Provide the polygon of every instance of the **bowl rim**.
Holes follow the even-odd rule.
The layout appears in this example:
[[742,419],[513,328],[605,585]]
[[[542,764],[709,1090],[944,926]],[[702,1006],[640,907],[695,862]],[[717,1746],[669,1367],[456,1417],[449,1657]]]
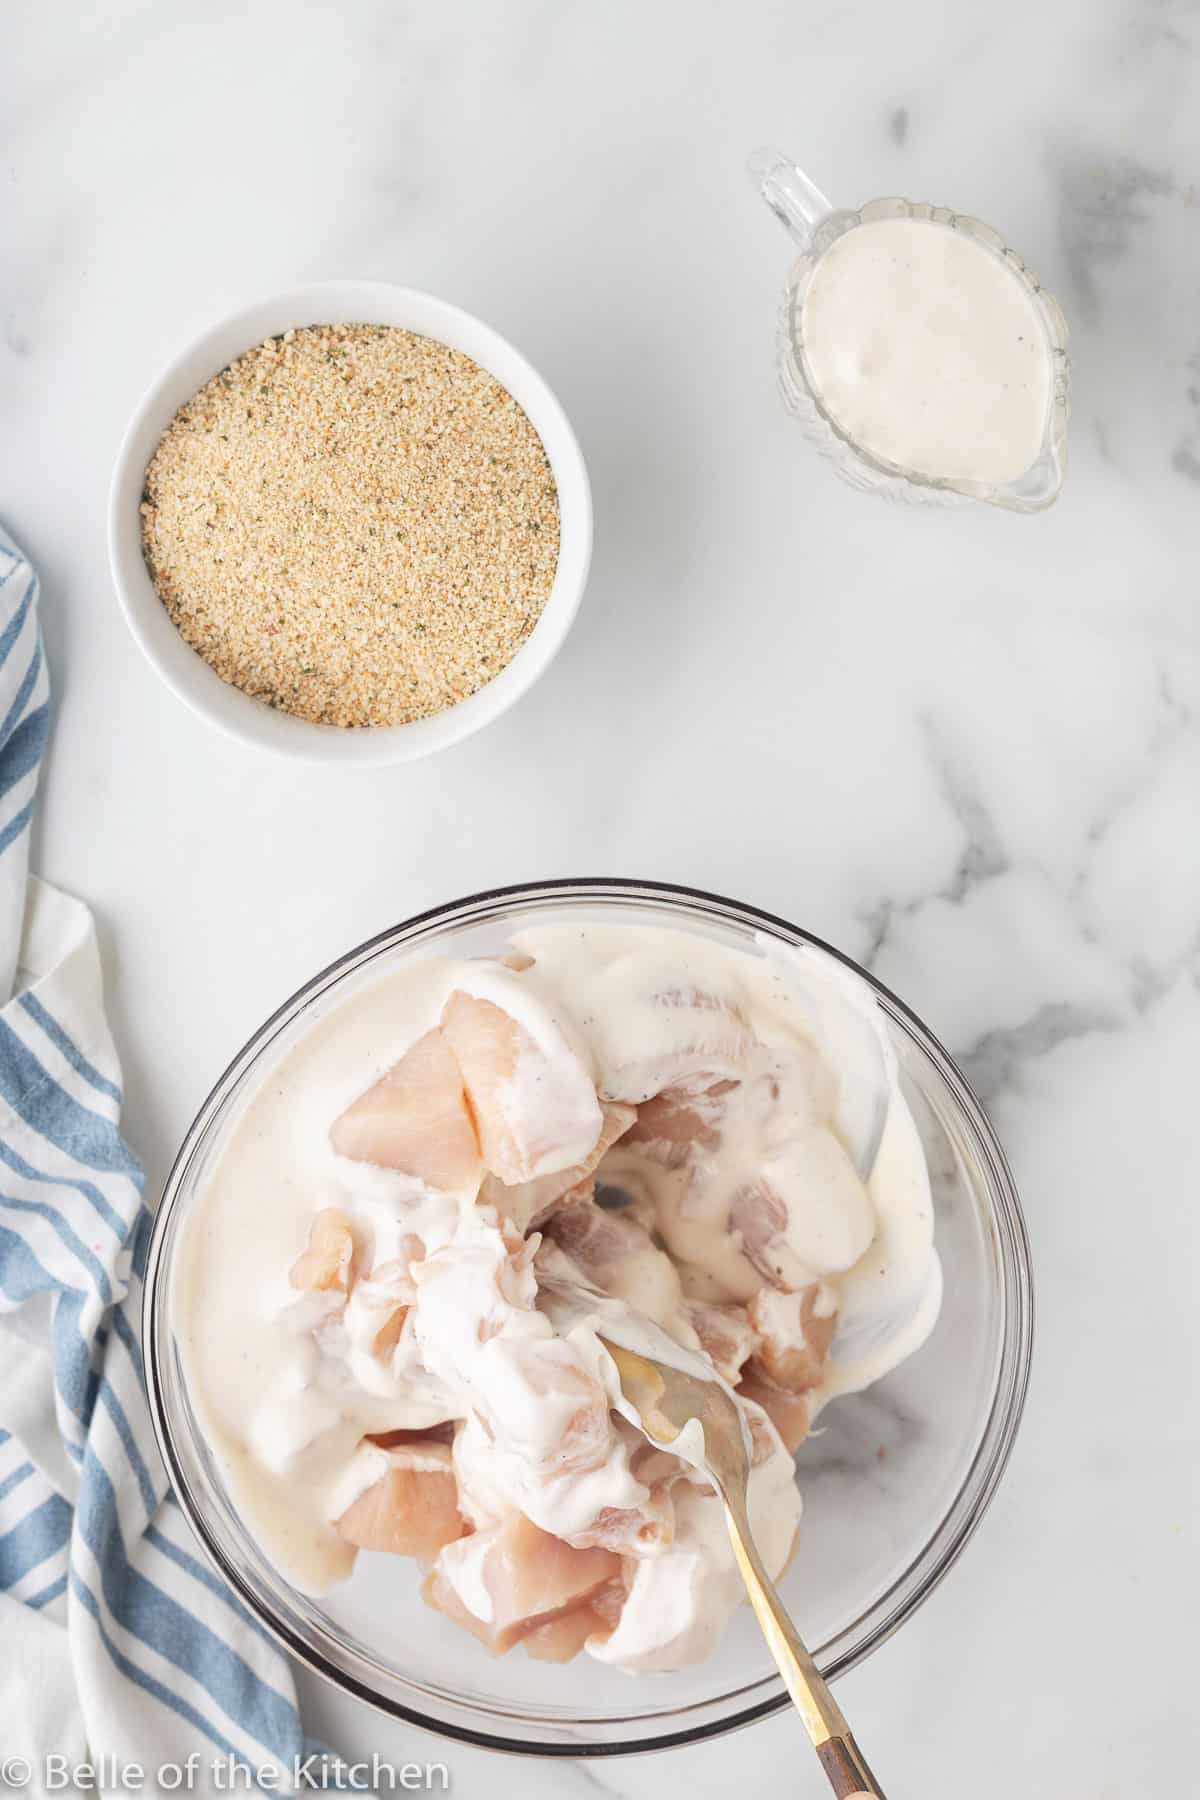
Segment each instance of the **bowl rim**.
[[[309,997],[354,962],[365,960],[396,936],[474,907],[563,894],[582,899],[624,895],[647,903],[680,901],[734,916],[812,944],[864,979],[932,1055],[984,1157],[1000,1204],[992,1221],[1007,1252],[1001,1259],[1011,1287],[1004,1292],[1004,1352],[998,1363],[991,1400],[974,1454],[950,1505],[918,1552],[874,1601],[871,1610],[888,1609],[860,1643],[821,1667],[827,1681],[837,1680],[888,1640],[942,1582],[979,1526],[1009,1461],[1027,1395],[1032,1357],[1035,1309],[1031,1249],[1020,1200],[1006,1156],[977,1096],[944,1046],[910,1007],[848,954],[777,914],[691,885],[626,877],[597,876],[527,881],[485,889],[421,911],[373,935],[327,964],[275,1009],[232,1058],[200,1106],[171,1165],[154,1218],[143,1276],[142,1329],[148,1401],[155,1437],[178,1502],[206,1556],[254,1616],[293,1658],[337,1688],[382,1713],[453,1740],[518,1756],[582,1759],[638,1754],[700,1743],[775,1715],[792,1704],[780,1678],[767,1698],[722,1716],[637,1739],[587,1742],[531,1741],[437,1717],[373,1689],[346,1670],[334,1667],[268,1611],[225,1554],[193,1498],[162,1403],[161,1352],[155,1314],[164,1242],[183,1176],[229,1084],[243,1078],[272,1037]],[[933,1565],[913,1584],[914,1573],[947,1527],[948,1535]],[[719,1704],[707,1699],[679,1707],[677,1717]]]
[[[109,483],[106,528],[110,575],[125,623],[146,660],[173,694],[194,714],[242,745],[292,760],[334,766],[373,767],[417,760],[469,737],[503,714],[532,687],[553,661],[570,631],[587,585],[592,550],[593,506],[586,462],[574,430],[552,386],[510,340],[480,317],[426,290],[386,281],[341,278],[292,285],[260,296],[215,319],[188,340],[145,387],[122,432]],[[130,523],[142,496],[145,468],[155,445],[179,406],[237,356],[293,325],[353,322],[398,326],[462,350],[509,390],[537,431],[554,475],[558,498],[561,543],[552,589],[532,631],[505,667],[480,689],[445,711],[408,724],[347,730],[279,712],[222,681],[169,623],[142,559],[139,529],[133,542]],[[235,340],[241,348],[217,350]],[[406,325],[397,314],[413,315]]]

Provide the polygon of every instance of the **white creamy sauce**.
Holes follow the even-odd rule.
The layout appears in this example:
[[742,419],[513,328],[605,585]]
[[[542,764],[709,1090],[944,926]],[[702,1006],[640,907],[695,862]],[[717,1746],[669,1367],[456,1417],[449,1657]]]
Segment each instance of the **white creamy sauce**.
[[1037,459],[1043,440],[1052,384],[1050,347],[1035,302],[1022,279],[999,254],[962,231],[935,221],[903,217],[871,221],[852,228],[834,241],[815,267],[801,306],[802,352],[811,384],[829,415],[846,436],[878,459],[930,478],[1000,484],[1018,479]]
[[[425,1380],[378,1397],[349,1379],[331,1388],[312,1339],[301,1327],[318,1296],[298,1296],[288,1283],[288,1270],[305,1245],[312,1217],[325,1206],[352,1204],[387,1227],[412,1200],[414,1184],[398,1175],[338,1158],[327,1140],[330,1122],[435,1023],[453,982],[448,965],[414,964],[374,985],[318,1024],[264,1080],[231,1134],[187,1234],[175,1298],[176,1332],[193,1402],[241,1512],[287,1578],[308,1591],[320,1591],[349,1573],[355,1556],[329,1523],[344,1510],[339,1483],[364,1434],[407,1424],[427,1425],[443,1417],[440,1399]],[[457,1206],[441,1197],[427,1196],[415,1203],[456,1220]]]
[[[810,1410],[876,1379],[919,1345],[935,1323],[941,1290],[926,1162],[868,989],[820,952],[731,951],[694,935],[639,927],[530,928],[513,941],[535,964],[524,972],[440,958],[409,962],[324,1016],[262,1080],[232,1127],[185,1236],[175,1292],[176,1329],[193,1405],[242,1515],[287,1579],[316,1593],[347,1575],[356,1554],[334,1523],[389,1465],[364,1435],[452,1421],[459,1510],[477,1531],[439,1551],[435,1567],[475,1619],[491,1618],[481,1533],[519,1512],[558,1538],[585,1537],[601,1513],[658,1520],[664,1501],[640,1479],[642,1440],[624,1421],[615,1370],[595,1335],[623,1314],[625,1343],[644,1314],[712,1374],[687,1310],[688,1296],[739,1303],[760,1292],[766,1266],[794,1293],[764,1307],[772,1332],[805,1347],[795,1293],[820,1278],[813,1319],[837,1317],[835,1338]],[[543,1062],[518,1066],[497,1104],[531,1113],[555,1156],[539,1155],[536,1178],[579,1164],[595,1143],[599,1105],[643,1101],[678,1082],[729,1085],[696,1098],[713,1119],[713,1145],[674,1169],[619,1141],[604,1157],[597,1178],[632,1198],[605,1262],[518,1230],[472,1193],[441,1194],[414,1179],[335,1154],[329,1126],[431,1028],[454,990],[476,994],[520,1022]],[[673,1524],[623,1545],[628,1596],[613,1634],[588,1639],[591,1654],[630,1670],[673,1668],[708,1654],[742,1593],[719,1504],[701,1474],[675,1463],[666,1505]],[[801,1511],[792,1462],[768,1419],[745,1402],[756,1418],[760,1462],[751,1475],[750,1512],[763,1561],[777,1575],[789,1557]],[[297,1292],[287,1280],[318,1213],[333,1206],[351,1221],[360,1265],[350,1296]],[[546,1276],[584,1272],[611,1297],[590,1311],[558,1313]],[[759,1184],[784,1225],[766,1243],[740,1198]],[[381,1354],[374,1341],[399,1304],[409,1308],[398,1343]],[[855,1165],[880,1146],[865,1186]]]

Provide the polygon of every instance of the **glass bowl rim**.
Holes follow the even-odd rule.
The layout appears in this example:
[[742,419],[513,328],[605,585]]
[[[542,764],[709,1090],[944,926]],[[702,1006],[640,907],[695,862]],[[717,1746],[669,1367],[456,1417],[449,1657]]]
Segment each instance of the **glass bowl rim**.
[[[991,1398],[974,1452],[955,1496],[918,1551],[867,1610],[882,1615],[855,1645],[822,1668],[830,1681],[852,1669],[888,1639],[940,1584],[974,1534],[988,1507],[1010,1456],[1025,1403],[1032,1355],[1034,1306],[1031,1252],[1020,1201],[1006,1156],[979,1100],[945,1047],[911,1008],[853,958],[809,931],[769,911],[691,885],[602,875],[521,882],[490,888],[428,908],[380,931],[337,957],[294,991],[252,1034],[229,1062],[198,1109],[171,1164],[153,1220],[143,1279],[142,1326],[147,1394],[155,1437],[177,1501],[206,1556],[257,1621],[291,1656],[335,1687],[386,1715],[454,1740],[515,1755],[573,1759],[637,1754],[694,1744],[734,1731],[785,1710],[791,1703],[781,1680],[765,1699],[727,1714],[635,1739],[585,1742],[531,1741],[437,1717],[375,1690],[346,1670],[333,1666],[268,1611],[226,1554],[191,1492],[164,1405],[157,1309],[165,1239],[188,1168],[217,1110],[277,1033],[316,992],[335,983],[351,964],[368,961],[391,941],[477,908],[518,901],[618,899],[713,910],[780,937],[812,944],[861,977],[913,1035],[949,1089],[985,1163],[1000,1258],[1004,1334]],[[674,1708],[676,1716],[721,1706],[720,1697]]]

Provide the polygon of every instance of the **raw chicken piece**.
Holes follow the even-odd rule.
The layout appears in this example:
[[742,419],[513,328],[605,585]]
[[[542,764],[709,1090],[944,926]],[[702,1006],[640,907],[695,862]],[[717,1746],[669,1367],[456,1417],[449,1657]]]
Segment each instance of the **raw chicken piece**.
[[799,1134],[827,1123],[836,1101],[836,1085],[812,1048],[797,1044],[787,1046],[756,1044],[746,1076],[736,1102],[759,1155],[769,1155],[787,1147]]
[[388,1357],[396,1347],[400,1340],[409,1311],[408,1305],[399,1305],[376,1333],[371,1344],[372,1354],[378,1357]]
[[[658,1230],[676,1263],[688,1271],[688,1292],[699,1298],[746,1303],[766,1284],[787,1291],[800,1292],[819,1277],[851,1267],[870,1244],[878,1227],[872,1203],[830,1132],[810,1132],[784,1153],[761,1160],[732,1184],[720,1163],[663,1173],[653,1189]],[[629,1183],[621,1165],[600,1174]],[[622,1143],[618,1153],[622,1160],[633,1155]]]
[[626,1134],[626,1142],[668,1169],[682,1168],[696,1153],[715,1149],[720,1140],[720,1122],[724,1112],[726,1098],[739,1084],[732,1081],[722,1081],[699,1093],[673,1088],[666,1089],[638,1106],[636,1121]]
[[[385,1218],[389,1239],[383,1251],[387,1261],[375,1260],[368,1271],[359,1269],[344,1320],[349,1343],[367,1349],[376,1359],[390,1360],[403,1334],[417,1293],[410,1266],[424,1259],[426,1252],[422,1239],[415,1234],[395,1231],[395,1217]],[[375,1225],[373,1251],[377,1259],[381,1251],[378,1220],[371,1220],[367,1228]]]
[[476,957],[471,960],[484,965],[498,966],[515,973],[523,973],[535,966],[535,958],[517,950],[509,950],[496,955]]
[[[545,1234],[531,1241],[536,1242],[534,1265],[538,1289],[538,1302],[540,1310],[545,1310],[546,1290],[552,1283],[567,1289],[586,1286],[590,1279],[584,1268],[557,1243],[552,1236]],[[577,1192],[572,1191],[568,1202],[573,1205],[577,1200],[590,1200],[590,1193],[586,1187]]]
[[739,1398],[752,1402],[766,1413],[788,1452],[794,1453],[807,1435],[809,1424],[808,1402],[803,1395],[788,1392],[750,1374],[746,1374],[736,1389]]
[[601,1102],[602,1123],[599,1138],[587,1158],[567,1169],[538,1177],[530,1181],[511,1186],[491,1175],[485,1177],[480,1194],[480,1200],[494,1205],[521,1231],[539,1227],[575,1188],[587,1182],[603,1156],[635,1124],[637,1109],[620,1103]]
[[603,1636],[609,1634],[617,1625],[627,1597],[633,1569],[635,1565],[630,1559],[623,1560],[619,1577],[594,1593],[588,1602],[589,1608],[600,1619]]
[[641,1497],[613,1435],[607,1392],[574,1345],[556,1336],[549,1319],[536,1308],[537,1282],[532,1264],[536,1243],[519,1238],[488,1206],[464,1209],[456,1239],[413,1269],[419,1286],[412,1331],[428,1375],[449,1393],[462,1395],[467,1415],[454,1452],[475,1523],[491,1523],[517,1511],[568,1536],[586,1527],[602,1505],[627,1506]]
[[507,1185],[517,1185],[585,1161],[598,1143],[603,1121],[592,1080],[569,1044],[548,1016],[538,1020],[540,1035],[536,1038],[526,1026],[492,1001],[456,990],[443,1008],[441,1027],[460,1064],[487,1169]]
[[667,1088],[639,1106],[637,1123],[626,1136],[626,1144],[670,1170],[708,1163],[730,1137],[742,1162],[760,1160],[787,1146],[798,1133],[824,1123],[834,1102],[829,1081],[813,1052],[801,1046],[783,1047],[751,1042],[741,1060],[739,1079],[720,1080],[698,1092],[694,1085]]
[[461,1623],[495,1653],[502,1654],[536,1629],[563,1618],[620,1575],[620,1558],[601,1548],[578,1549],[539,1529],[521,1514],[514,1514],[502,1523],[442,1549],[422,1590],[427,1603]]
[[470,1529],[458,1510],[456,1481],[452,1470],[450,1446],[430,1440],[381,1448],[376,1438],[376,1452],[384,1469],[379,1479],[363,1491],[335,1522],[340,1537],[359,1548],[430,1558],[445,1545],[462,1537]]
[[837,1301],[833,1290],[823,1283],[813,1282],[798,1293],[765,1288],[749,1303],[748,1316],[761,1341],[750,1364],[749,1373],[791,1393],[802,1393],[818,1386],[823,1378],[824,1365],[837,1322]]
[[781,1442],[778,1431],[766,1410],[754,1403],[742,1408],[751,1446],[751,1469],[757,1469],[778,1454]]
[[[413,1263],[422,1262],[428,1253],[425,1241],[414,1231],[400,1231],[395,1233],[394,1241],[388,1246],[394,1253],[382,1261],[377,1259],[360,1286],[374,1298],[389,1298],[395,1303],[410,1303],[415,1297],[416,1289],[411,1270]],[[376,1233],[376,1253],[378,1258],[378,1233]]]
[[613,1428],[626,1447],[630,1473],[646,1490],[646,1499],[630,1507],[603,1506],[586,1529],[571,1534],[569,1541],[578,1547],[599,1546],[618,1553],[643,1553],[670,1543],[674,1534],[674,1511],[670,1490],[673,1483],[684,1475],[685,1469],[679,1459],[646,1442],[641,1433],[624,1420],[614,1417]]
[[[782,1209],[772,1197],[744,1209],[748,1216],[739,1223],[749,1226],[750,1246],[730,1215],[733,1196],[719,1166],[710,1180],[707,1171],[691,1167],[675,1172],[661,1172],[658,1180],[647,1182],[654,1199],[656,1229],[677,1267],[685,1272],[688,1296],[719,1303],[735,1302],[744,1305],[762,1287],[764,1275],[751,1254],[756,1242],[770,1243],[787,1220]],[[628,1175],[623,1168],[617,1178],[629,1185]],[[619,1155],[629,1156],[622,1145]]]
[[546,1222],[546,1234],[594,1284],[668,1328],[678,1312],[681,1297],[678,1274],[668,1255],[657,1247],[643,1227],[624,1213],[606,1211],[596,1206],[589,1191],[576,1193]]
[[444,1193],[475,1192],[481,1173],[480,1146],[466,1098],[463,1076],[449,1043],[440,1031],[432,1030],[416,1041],[395,1066],[334,1122],[330,1135],[334,1149],[347,1158],[403,1172]]
[[569,1539],[575,1532],[586,1530],[605,1501],[614,1505],[632,1504],[643,1492],[619,1461],[605,1416],[607,1447],[600,1462],[592,1467],[582,1466],[575,1446],[570,1455],[575,1466],[562,1471],[557,1465],[559,1395],[546,1405],[536,1393],[526,1397],[550,1417],[552,1429],[541,1442],[529,1445],[530,1455],[498,1448],[494,1431],[473,1412],[460,1427],[454,1444],[454,1457],[464,1511],[478,1530],[493,1526],[520,1509],[537,1524]]
[[[720,1502],[707,1482],[683,1479],[675,1488],[676,1532],[674,1543],[652,1556],[624,1559],[629,1591],[610,1639],[587,1646],[597,1660],[635,1670],[670,1670],[700,1659],[715,1644],[731,1613],[745,1597]],[[747,1499],[750,1524],[761,1559],[773,1578],[783,1569],[792,1544],[801,1507],[792,1463],[766,1419],[760,1418],[755,1436],[755,1458],[750,1474]]]
[[583,1187],[546,1223],[545,1236],[565,1252],[590,1279],[603,1286],[603,1275],[622,1259],[653,1247],[651,1239],[641,1226],[619,1214],[596,1207],[589,1187]]
[[436,1425],[419,1428],[398,1428],[382,1432],[368,1433],[364,1441],[386,1450],[408,1447],[418,1447],[433,1444],[452,1446],[456,1429],[454,1420],[447,1420]]
[[639,1107],[638,1121],[599,1170],[599,1179],[651,1195],[657,1228],[677,1262],[688,1268],[687,1290],[699,1298],[746,1302],[766,1281],[797,1290],[847,1257],[851,1262],[875,1230],[872,1204],[827,1122],[833,1101],[830,1083],[809,1047],[754,1043],[745,1057],[740,1080],[716,1082],[700,1094],[672,1088]]
[[[540,1432],[533,1432],[522,1447],[531,1471],[544,1477],[577,1475],[600,1468],[609,1452],[612,1439],[607,1396],[600,1384],[580,1363],[573,1347],[554,1339],[527,1339],[503,1344],[503,1367],[523,1390],[525,1404],[540,1407],[541,1422],[557,1415],[566,1417],[553,1443],[542,1443]],[[517,1440],[516,1418],[507,1421],[511,1439]]]
[[589,1529],[572,1535],[570,1542],[577,1547],[600,1547],[617,1553],[644,1552],[653,1546],[670,1542],[673,1530],[673,1514],[669,1497],[661,1491],[653,1494],[647,1507],[621,1509],[608,1507],[602,1508]]
[[355,1244],[349,1219],[337,1208],[327,1208],[317,1213],[311,1225],[308,1246],[291,1268],[288,1279],[292,1287],[307,1292],[335,1292],[346,1295],[351,1283]]
[[763,1175],[737,1190],[730,1201],[728,1217],[729,1229],[736,1235],[743,1253],[756,1271],[770,1283],[778,1282],[784,1285],[783,1264],[786,1253],[784,1238],[788,1221],[786,1205]]
[[746,1308],[735,1303],[713,1303],[695,1299],[684,1301],[684,1314],[699,1339],[702,1348],[711,1359],[719,1374],[732,1385],[736,1385],[743,1367],[758,1347],[759,1339]]
[[605,1637],[611,1629],[590,1603],[534,1628],[523,1640],[523,1648],[533,1659],[560,1664],[572,1659],[591,1637]]
[[814,1278],[848,1270],[870,1246],[877,1224],[871,1200],[840,1142],[829,1129],[819,1128],[804,1132],[760,1166],[757,1175],[734,1191],[729,1208],[729,1224],[740,1236],[743,1253],[771,1284],[789,1290],[801,1290]]
[[654,953],[636,952],[614,960],[587,987],[585,1001],[592,1043],[601,1072],[600,1092],[606,1098],[642,1103],[670,1088],[699,1094],[723,1079],[737,1078],[753,1043],[740,983],[722,982],[716,971],[706,971],[702,980],[685,965],[673,968]]

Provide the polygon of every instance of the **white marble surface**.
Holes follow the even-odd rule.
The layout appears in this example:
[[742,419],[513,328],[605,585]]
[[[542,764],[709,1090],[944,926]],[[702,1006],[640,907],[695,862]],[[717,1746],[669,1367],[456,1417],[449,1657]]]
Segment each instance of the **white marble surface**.
[[[893,1796],[1184,1794],[1195,1765],[1197,1072],[1200,1049],[1200,674],[1196,617],[1200,523],[1200,11],[1181,0],[1081,0],[951,8],[943,0],[611,5],[72,5],[24,0],[4,13],[0,173],[0,510],[40,565],[59,710],[35,857],[98,910],[128,1077],[128,1128],[156,1180],[208,1083],[249,1029],[316,967],[386,923],[459,893],[515,879],[579,873],[647,874],[722,889],[794,918],[871,961],[960,1053],[992,1110],[1023,1189],[1038,1271],[1040,1331],[1030,1405],[1012,1466],[979,1537],[926,1608],[841,1691]],[[145,668],[120,622],[106,575],[103,498],[118,434],[141,385],[192,331],[239,302],[287,282],[348,272],[426,286],[496,322],[549,375],[577,425],[595,482],[598,545],[587,604],[561,661],[527,702],[482,736],[425,765],[346,778],[253,758],[189,717]],[[854,203],[881,191],[946,201],[996,222],[1061,297],[1075,333],[1073,460],[1064,499],[1047,517],[904,512],[841,488],[808,451],[773,391],[770,335],[788,249],[743,179],[745,152],[763,140],[788,146],[834,196]],[[459,1794],[716,1796],[742,1780],[763,1796],[822,1792],[792,1718],[690,1752],[586,1767],[507,1763],[382,1725],[364,1709],[308,1689],[311,1723],[347,1750],[446,1758]]]

